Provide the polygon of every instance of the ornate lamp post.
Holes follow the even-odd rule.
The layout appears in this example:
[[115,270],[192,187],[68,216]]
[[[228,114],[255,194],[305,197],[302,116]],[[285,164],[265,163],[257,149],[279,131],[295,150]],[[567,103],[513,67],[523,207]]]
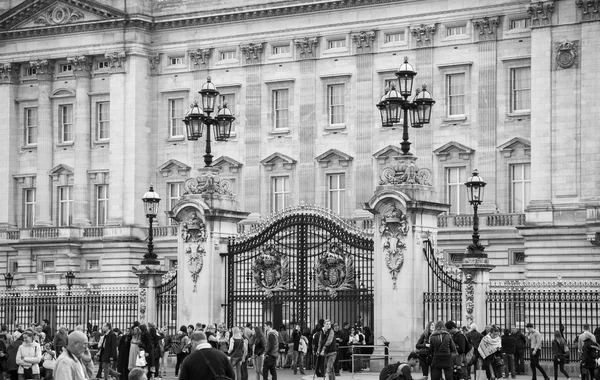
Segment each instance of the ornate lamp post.
[[159,265],[160,263],[157,259],[157,255],[153,251],[154,246],[153,243],[153,230],[152,226],[153,220],[157,215],[159,203],[161,199],[158,194],[154,191],[152,183],[148,192],[145,193],[142,199],[144,203],[144,208],[146,216],[149,220],[148,250],[143,259],[141,263],[143,265]]
[[432,107],[435,103],[430,94],[426,89],[425,83],[421,89],[416,89],[416,95],[411,97],[414,77],[417,75],[412,65],[408,63],[408,57],[404,57],[404,62],[395,73],[399,82],[399,88],[394,84],[389,88],[376,106],[380,111],[383,127],[392,127],[403,119],[403,140],[400,145],[404,156],[411,155],[408,129],[410,116],[410,125],[414,128],[421,128],[430,121]]
[[9,272],[7,273],[5,273],[4,276],[5,281],[6,289],[11,289],[14,278],[14,276]]
[[70,296],[71,289],[74,283],[75,277],[76,277],[74,273],[71,271],[67,271],[69,272],[66,272],[65,277],[67,282],[68,292]]
[[204,158],[205,166],[210,167],[212,163],[211,144],[211,126],[214,130],[215,138],[216,141],[225,141],[230,137],[232,124],[235,118],[225,102],[219,107],[215,118],[210,115],[214,112],[215,102],[219,92],[211,81],[211,77],[207,77],[207,81],[199,92],[202,98],[202,108],[195,100],[183,120],[186,126],[187,138],[191,141],[195,141],[202,137],[204,127],[206,127],[206,148]]
[[473,206],[474,210],[473,223],[473,228],[472,243],[467,248],[466,254],[471,257],[484,257],[486,256],[484,252],[485,247],[483,247],[479,241],[479,222],[477,212],[478,206],[482,204],[484,192],[484,188],[486,184],[479,175],[477,169],[474,169],[471,177],[464,183],[467,188],[467,194],[469,203]]

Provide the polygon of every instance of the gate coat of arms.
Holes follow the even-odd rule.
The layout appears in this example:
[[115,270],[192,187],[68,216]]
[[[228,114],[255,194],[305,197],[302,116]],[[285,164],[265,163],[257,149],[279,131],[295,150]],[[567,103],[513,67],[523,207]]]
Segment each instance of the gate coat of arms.
[[283,253],[278,251],[271,245],[267,245],[262,250],[260,254],[256,258],[252,267],[253,276],[256,288],[263,291],[267,297],[272,297],[274,291],[279,291],[288,289],[289,281],[289,258]]
[[352,289],[355,287],[354,281],[355,275],[354,261],[350,253],[345,253],[337,243],[331,243],[329,247],[328,251],[319,256],[315,267],[315,271],[318,289],[328,291],[329,295],[333,298],[337,297],[337,292]]

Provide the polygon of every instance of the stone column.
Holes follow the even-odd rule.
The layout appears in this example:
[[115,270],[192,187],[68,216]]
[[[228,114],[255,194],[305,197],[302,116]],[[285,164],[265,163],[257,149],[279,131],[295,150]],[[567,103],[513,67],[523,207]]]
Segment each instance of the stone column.
[[435,202],[435,194],[431,182],[431,172],[427,169],[419,169],[415,164],[416,157],[399,156],[397,161],[381,171],[381,185],[377,187],[374,196],[363,206],[375,215],[374,262],[375,296],[375,336],[384,336],[393,350],[408,351],[413,349],[423,329],[423,293],[427,291],[427,283],[429,268],[423,250],[423,236],[435,236],[437,229],[437,215],[448,210],[448,205]]
[[90,91],[90,77],[93,59],[90,57],[82,56],[72,58],[68,58],[68,62],[73,66],[73,72],[76,79],[76,98],[74,110],[75,147],[74,183],[73,188],[74,192],[73,201],[74,208],[73,219],[73,224],[77,226],[87,226],[91,225],[90,216],[90,196],[87,170],[90,166],[91,137],[90,118],[91,102],[88,94]]
[[177,271],[178,325],[193,322],[205,323],[226,321],[226,274],[227,263],[221,255],[227,253],[227,238],[237,234],[237,223],[247,217],[248,213],[237,211],[237,203],[233,195],[228,189],[231,188],[227,180],[219,179],[217,175],[219,169],[208,167],[199,170],[201,174],[198,178],[186,181],[186,193],[168,214],[180,223],[178,237],[178,267]]
[[18,95],[18,89],[20,65],[13,63],[0,65],[0,107],[3,111],[0,115],[0,133],[3,137],[0,141],[0,160],[3,164],[0,167],[0,230],[17,227],[16,216],[14,213],[13,203],[18,199],[16,181],[12,176],[14,168],[18,167],[18,156],[19,138],[18,129],[14,127],[19,123],[17,103],[15,101]]
[[[243,183],[246,190],[245,208],[256,212],[260,212],[260,192],[251,190],[260,188],[260,179],[261,139],[264,134],[264,128],[261,122],[261,88],[262,84],[261,79],[261,65],[250,65],[245,67],[246,71],[246,92],[245,96],[246,106],[246,126],[244,135],[245,139],[244,143],[246,153]],[[268,213],[268,207],[266,209]]]
[[133,105],[134,99],[130,99],[126,102],[126,89],[125,82],[126,74],[125,70],[126,56],[125,52],[113,52],[115,53],[105,54],[105,58],[109,59],[110,65],[110,82],[109,86],[110,92],[110,143],[109,147],[110,155],[109,161],[110,175],[110,180],[109,194],[122,194],[123,202],[117,202],[118,198],[114,197],[109,200],[109,206],[107,226],[119,226],[124,224],[124,213],[125,193],[124,180],[126,171],[125,164],[126,147],[130,144],[134,144],[137,142],[125,140],[125,130],[127,127],[132,128],[136,126],[127,125],[125,120],[126,106]]
[[476,257],[470,257],[466,254],[463,261],[459,266],[463,273],[463,293],[462,298],[463,320],[463,324],[468,326],[474,322],[480,329],[487,324],[486,315],[486,295],[489,285],[489,273],[495,266],[489,264],[489,260],[486,254]]
[[148,322],[157,323],[157,310],[156,299],[157,289],[161,284],[161,278],[165,271],[161,270],[160,265],[145,265],[142,267],[141,265],[133,268],[133,272],[139,277],[139,285],[138,294],[139,298],[138,309],[138,321],[143,324],[147,324]]
[[51,196],[52,192],[49,172],[53,166],[53,139],[52,116],[52,106],[50,96],[52,89],[51,87],[53,78],[55,61],[50,60],[39,60],[30,62],[31,67],[36,68],[37,72],[38,94],[38,124],[36,174],[36,217],[35,226],[48,226],[52,225],[51,214],[52,201]]

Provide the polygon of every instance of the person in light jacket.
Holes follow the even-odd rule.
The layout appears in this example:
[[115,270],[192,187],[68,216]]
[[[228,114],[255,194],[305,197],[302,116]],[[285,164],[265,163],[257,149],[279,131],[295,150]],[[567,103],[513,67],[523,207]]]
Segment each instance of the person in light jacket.
[[33,375],[33,379],[40,380],[40,371],[39,364],[41,360],[42,354],[40,346],[33,341],[33,335],[30,331],[23,332],[23,344],[19,348],[16,357],[16,362],[19,366],[18,373],[19,380],[25,379],[24,375],[25,369],[31,369]]
[[68,344],[59,356],[55,365],[54,374],[54,378],[58,380],[84,380],[88,379],[86,373],[91,374],[92,372],[86,371],[86,364],[82,361],[86,351],[87,350],[88,340],[87,336],[81,331],[75,331],[68,335]]

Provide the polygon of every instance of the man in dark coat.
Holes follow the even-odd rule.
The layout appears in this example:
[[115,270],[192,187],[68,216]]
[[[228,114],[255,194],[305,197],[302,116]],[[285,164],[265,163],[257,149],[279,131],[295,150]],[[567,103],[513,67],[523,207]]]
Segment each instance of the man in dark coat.
[[18,373],[17,373],[19,365],[16,364],[16,358],[19,348],[23,343],[23,339],[22,335],[19,331],[16,337],[15,334],[16,340],[11,343],[7,348],[8,359],[7,366],[8,366],[7,371],[9,374],[11,380],[18,380]]
[[100,348],[99,346],[100,354],[99,352],[100,360],[103,370],[104,378],[108,379],[110,374],[112,376],[120,377],[120,374],[115,371],[116,367],[117,359],[117,339],[116,335],[112,330],[111,323],[105,323],[102,328],[105,335]]
[[515,345],[515,371],[517,375],[525,373],[525,365],[524,360],[527,343],[527,339],[523,333],[515,326],[511,326],[511,336]]
[[[235,378],[235,373],[228,356],[219,350],[212,347],[207,341],[206,335],[200,331],[195,331],[192,335],[198,337],[198,344],[195,350],[186,357],[181,365],[178,380],[214,379],[216,375],[223,375],[233,379]],[[210,368],[207,363],[210,363]]]

